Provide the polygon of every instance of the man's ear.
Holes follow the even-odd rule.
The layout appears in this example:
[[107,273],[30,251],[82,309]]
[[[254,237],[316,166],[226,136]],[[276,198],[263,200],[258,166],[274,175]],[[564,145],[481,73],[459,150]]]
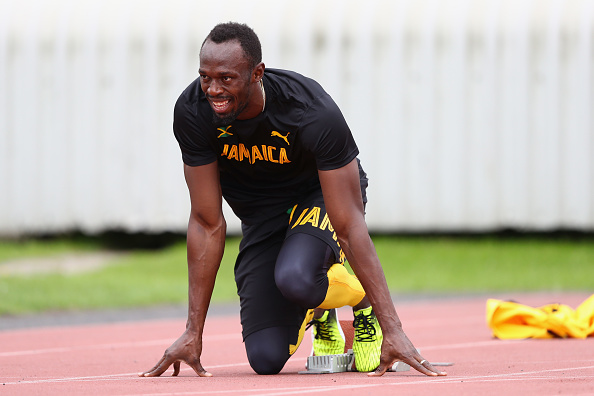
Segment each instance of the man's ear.
[[254,68],[253,72],[252,77],[253,75],[254,82],[258,82],[263,78],[264,74],[265,66],[263,62],[261,62]]

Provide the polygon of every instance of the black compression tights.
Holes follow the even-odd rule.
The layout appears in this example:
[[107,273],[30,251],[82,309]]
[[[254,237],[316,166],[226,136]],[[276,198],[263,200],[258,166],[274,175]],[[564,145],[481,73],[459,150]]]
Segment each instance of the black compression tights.
[[[325,298],[328,286],[327,272],[329,267],[336,262],[331,248],[322,240],[314,236],[298,233],[288,237],[284,242],[277,259],[275,271],[275,281],[277,286],[286,298],[298,304],[304,308],[316,308]],[[251,334],[245,338],[245,346],[249,362],[254,371],[259,374],[276,374],[281,371],[289,357],[289,344],[296,343],[298,328],[281,326],[262,329]]]
[[324,241],[312,235],[297,233],[288,237],[284,242],[277,258],[275,270],[275,282],[282,294],[289,300],[298,304],[304,308],[314,308],[321,304],[325,298],[329,284],[327,274],[329,267],[336,262],[333,251]]
[[297,336],[298,328],[285,326],[266,328],[252,333],[245,338],[245,346],[248,359],[250,365],[255,372],[262,375],[276,374],[280,372],[289,358],[289,343],[294,343]]

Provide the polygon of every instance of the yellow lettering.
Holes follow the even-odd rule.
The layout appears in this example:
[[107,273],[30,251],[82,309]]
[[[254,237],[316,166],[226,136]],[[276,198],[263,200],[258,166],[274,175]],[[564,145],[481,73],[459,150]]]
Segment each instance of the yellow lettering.
[[262,153],[264,157],[264,159],[265,161],[269,161],[268,156],[266,145],[262,145]]
[[257,146],[253,146],[252,149],[252,164],[255,163],[256,160],[263,160],[263,157],[258,149],[258,147]]
[[299,223],[302,218],[309,209],[310,208],[307,208],[303,210],[301,214],[298,218],[294,224],[291,228],[292,229],[296,227]]
[[285,148],[280,148],[278,160],[274,158],[274,152],[278,148],[273,146],[261,145],[261,149],[257,146],[252,146],[251,149],[240,143],[239,145],[234,145],[224,144],[222,151],[221,156],[225,156],[229,159],[234,159],[238,161],[243,161],[245,158],[250,164],[254,164],[258,160],[262,160],[270,162],[283,164],[292,162],[288,158],[287,152]]
[[237,146],[232,144],[231,149],[228,155],[228,159],[234,159],[238,161],[239,161],[238,157],[238,153]]
[[287,154],[285,148],[280,148],[279,158],[279,162],[282,164],[292,162],[288,159]]
[[242,161],[244,157],[247,158],[248,162],[252,162],[250,160],[250,154],[249,150],[247,150],[243,144],[239,144],[239,161]]
[[279,161],[274,159],[273,156],[272,150],[276,150],[276,147],[270,146],[268,146],[268,159],[269,161],[274,163],[278,163]]
[[306,217],[300,222],[300,225],[304,225],[307,223],[311,223],[313,227],[318,227],[319,221],[320,208],[318,207],[313,207]]
[[325,230],[327,226],[329,228],[327,229],[331,232],[334,232],[334,230],[331,224],[327,213],[326,213],[319,228],[322,230]]

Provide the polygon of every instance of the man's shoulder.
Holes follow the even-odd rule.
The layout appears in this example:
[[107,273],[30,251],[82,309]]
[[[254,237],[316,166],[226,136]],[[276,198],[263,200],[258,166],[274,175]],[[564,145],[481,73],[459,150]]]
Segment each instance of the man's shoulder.
[[187,133],[191,130],[194,133],[208,129],[212,127],[210,120],[210,116],[207,110],[208,104],[200,86],[199,78],[188,85],[180,95],[174,105],[173,121],[174,132],[179,133],[183,130]]
[[208,111],[207,110],[209,106],[200,85],[200,80],[198,77],[186,87],[179,96],[175,103],[174,110],[174,116],[176,119],[183,118],[191,118],[195,122],[203,121],[208,119]]
[[182,92],[176,101],[176,105],[197,103],[200,98],[202,91],[200,88],[200,80],[201,79],[197,78],[189,84]]
[[313,79],[293,71],[281,69],[270,68],[266,68],[264,77],[268,78],[271,89],[273,89],[275,96],[282,100],[288,100],[311,101],[327,94],[320,84]]
[[315,82],[314,80],[299,73],[295,71],[283,69],[273,68],[268,68],[268,66],[265,70],[265,76],[274,76],[280,79],[284,79],[300,81],[306,81],[310,80]]

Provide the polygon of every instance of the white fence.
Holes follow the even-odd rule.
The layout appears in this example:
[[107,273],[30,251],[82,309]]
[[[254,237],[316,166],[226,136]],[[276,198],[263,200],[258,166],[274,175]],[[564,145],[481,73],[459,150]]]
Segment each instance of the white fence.
[[[199,46],[215,23],[231,20],[249,23],[261,37],[266,66],[292,69],[317,79],[339,103],[360,145],[362,162],[370,177],[368,223],[373,231],[470,231],[514,227],[533,230],[564,228],[594,231],[594,0],[367,0],[229,1],[221,3],[195,0],[0,0],[0,236],[79,229],[89,233],[110,229],[154,232],[185,229],[189,209],[179,150],[171,132],[172,108],[177,96],[196,75]],[[238,232],[238,221],[228,212],[230,231]]]

